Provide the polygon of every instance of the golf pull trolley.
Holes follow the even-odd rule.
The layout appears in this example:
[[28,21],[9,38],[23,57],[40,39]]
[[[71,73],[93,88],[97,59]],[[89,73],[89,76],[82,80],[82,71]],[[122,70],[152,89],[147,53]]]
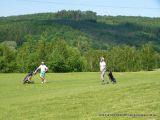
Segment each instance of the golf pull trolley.
[[109,78],[112,83],[115,84],[116,82],[116,80],[114,76],[113,75],[111,70],[109,70],[108,75]]
[[34,84],[34,81],[32,80],[31,79],[34,74],[35,73],[31,72],[27,74],[23,80],[23,84],[27,84],[25,83],[30,84]]

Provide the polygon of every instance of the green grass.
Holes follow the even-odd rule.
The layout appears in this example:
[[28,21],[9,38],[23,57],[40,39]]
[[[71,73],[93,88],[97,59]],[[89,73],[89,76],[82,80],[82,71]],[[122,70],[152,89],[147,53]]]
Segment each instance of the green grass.
[[[118,84],[113,84],[101,85],[99,78],[100,78],[99,73],[48,73],[46,76],[49,83],[41,84],[38,75],[32,77],[36,84],[24,85],[22,83],[22,79],[27,74],[0,74],[0,120],[101,120],[105,119],[110,120],[160,120],[160,71],[156,71],[152,72],[147,72],[113,73],[118,80]],[[154,114],[158,116],[144,116],[146,117],[138,116],[135,117],[131,116],[109,116],[111,117],[103,116],[99,116],[99,114]]]

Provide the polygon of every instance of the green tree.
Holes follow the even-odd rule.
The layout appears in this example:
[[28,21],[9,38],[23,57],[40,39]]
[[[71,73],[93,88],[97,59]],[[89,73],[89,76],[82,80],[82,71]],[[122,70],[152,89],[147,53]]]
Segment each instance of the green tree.
[[3,44],[4,45],[0,45],[0,52],[1,50],[0,55],[0,71],[3,72],[15,72],[17,68],[15,59],[16,57],[16,51],[12,51],[14,50],[12,48],[8,46]]
[[140,61],[141,59],[142,69],[145,70],[152,70],[157,67],[157,63],[158,59],[156,56],[157,56],[157,52],[154,50],[155,48],[153,44],[152,43],[148,43],[144,45],[141,50],[141,57]]

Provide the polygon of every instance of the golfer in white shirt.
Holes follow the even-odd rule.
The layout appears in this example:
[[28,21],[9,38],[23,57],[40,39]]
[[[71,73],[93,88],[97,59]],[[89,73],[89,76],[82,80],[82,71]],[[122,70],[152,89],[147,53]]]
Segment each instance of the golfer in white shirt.
[[41,62],[41,65],[36,69],[34,73],[35,73],[35,75],[40,68],[40,77],[42,81],[42,83],[45,83],[46,82],[45,75],[45,74],[48,70],[48,68],[45,64],[44,66],[44,62]]
[[100,62],[100,66],[101,78],[102,83],[104,83],[104,78],[106,70],[106,62],[105,62],[103,57],[101,57]]

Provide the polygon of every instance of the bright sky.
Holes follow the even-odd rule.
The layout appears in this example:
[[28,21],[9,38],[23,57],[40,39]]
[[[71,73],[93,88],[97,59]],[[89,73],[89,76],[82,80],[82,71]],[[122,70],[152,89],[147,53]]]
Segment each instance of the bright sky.
[[52,12],[56,12],[62,10],[79,10],[83,11],[90,10],[96,12],[97,12],[98,15],[110,15],[115,16],[119,15],[132,16],[139,16],[156,17],[160,17],[160,0],[1,0],[0,3],[0,16],[5,16],[20,15],[37,13]]

